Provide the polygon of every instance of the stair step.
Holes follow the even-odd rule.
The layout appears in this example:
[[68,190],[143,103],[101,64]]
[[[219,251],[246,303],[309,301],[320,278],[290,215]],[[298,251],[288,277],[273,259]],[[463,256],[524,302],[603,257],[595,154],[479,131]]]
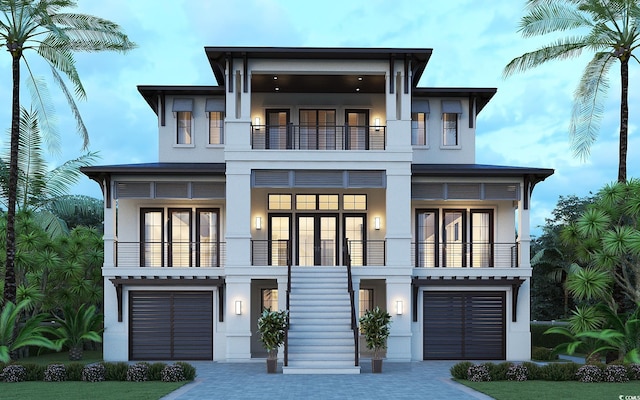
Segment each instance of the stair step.
[[302,338],[302,339],[317,340],[325,339],[330,340],[349,339],[353,342],[353,333],[351,329],[347,330],[346,329],[334,330],[324,330],[320,331],[307,329],[307,330],[300,329],[296,330],[294,329],[290,329],[288,335],[290,340]]
[[352,360],[337,360],[325,361],[321,360],[317,361],[307,360],[293,360],[289,359],[288,367],[294,367],[298,368],[302,367],[307,368],[345,368],[354,367],[354,360],[352,355]]
[[304,346],[307,347],[312,347],[316,346],[321,347],[325,346],[330,347],[349,346],[353,347],[354,343],[353,334],[351,337],[335,338],[328,337],[324,337],[310,338],[305,336],[293,337],[289,336],[289,348],[291,349],[292,346],[296,348]]

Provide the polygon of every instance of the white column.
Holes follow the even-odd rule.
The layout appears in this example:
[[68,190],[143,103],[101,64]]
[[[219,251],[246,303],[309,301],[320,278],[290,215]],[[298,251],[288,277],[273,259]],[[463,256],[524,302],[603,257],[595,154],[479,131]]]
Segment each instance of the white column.
[[[411,342],[412,332],[411,328],[412,318],[410,310],[411,300],[411,277],[391,277],[386,279],[387,305],[387,309],[391,317],[391,332],[388,339],[387,360],[392,361],[405,362],[411,360]],[[402,302],[402,314],[399,314],[397,309],[398,301]]]
[[[250,311],[251,299],[251,281],[249,277],[231,277],[227,276],[226,280],[225,311],[225,318],[227,345],[226,361],[241,361],[245,362],[251,359],[251,329],[250,324],[252,316]],[[236,315],[236,301],[241,301],[241,315]]]
[[386,228],[387,267],[411,267],[411,258],[410,254],[411,244],[411,178],[410,163],[400,163],[402,167],[387,169],[386,206],[386,220],[384,224]]
[[231,268],[237,266],[250,266],[251,212],[251,173],[250,169],[237,167],[237,163],[231,162],[227,164],[226,179],[226,233],[225,237],[227,254],[226,267]]

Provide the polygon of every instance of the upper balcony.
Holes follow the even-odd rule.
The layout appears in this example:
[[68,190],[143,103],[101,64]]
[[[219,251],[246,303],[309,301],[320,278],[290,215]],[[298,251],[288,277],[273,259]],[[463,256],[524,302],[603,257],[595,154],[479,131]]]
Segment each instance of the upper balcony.
[[386,127],[378,125],[374,126],[322,125],[299,125],[288,124],[284,125],[251,125],[251,149],[264,150],[386,150]]

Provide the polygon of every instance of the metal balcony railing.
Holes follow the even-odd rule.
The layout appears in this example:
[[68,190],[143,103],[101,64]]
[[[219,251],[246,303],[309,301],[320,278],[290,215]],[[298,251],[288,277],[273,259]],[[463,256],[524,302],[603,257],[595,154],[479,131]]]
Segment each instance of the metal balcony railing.
[[386,146],[386,126],[371,126],[325,125],[321,126],[311,125],[289,125],[251,125],[251,143],[252,149],[293,150],[384,150]]
[[412,264],[416,267],[462,267],[487,268],[491,267],[506,268],[514,268],[518,267],[518,243],[457,242],[438,243],[430,242],[418,242],[412,244]]
[[226,246],[224,242],[125,242],[115,241],[114,246],[114,259],[116,267],[220,267],[225,265],[226,257]]
[[[290,259],[292,265],[313,265],[313,257],[309,256],[304,258],[301,264],[297,257],[292,257],[293,249],[289,240],[251,240],[251,264],[254,266],[287,266]],[[363,241],[349,240],[348,243],[352,266],[386,266],[386,241],[382,240],[375,240]],[[336,253],[335,244],[331,241],[325,241],[324,245],[319,245],[318,254],[319,263],[323,265],[335,265]],[[343,265],[345,265],[346,260],[341,260]],[[310,251],[314,251],[312,246]]]

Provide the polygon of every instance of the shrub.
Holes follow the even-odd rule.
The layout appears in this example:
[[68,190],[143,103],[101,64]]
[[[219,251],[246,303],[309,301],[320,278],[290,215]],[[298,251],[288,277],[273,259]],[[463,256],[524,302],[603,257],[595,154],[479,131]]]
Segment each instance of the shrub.
[[580,366],[578,364],[570,362],[572,363],[551,363],[541,367],[541,380],[558,381],[566,381],[575,380],[577,371]]
[[627,374],[627,368],[623,365],[615,364],[611,364],[606,366],[603,372],[603,380],[606,382],[626,382],[630,380]]
[[486,363],[489,373],[491,381],[500,381],[507,380],[507,372],[511,366],[511,362],[503,362],[498,364],[490,363]]
[[466,380],[468,376],[468,372],[469,368],[474,364],[468,361],[462,361],[464,362],[459,362],[454,365],[450,368],[450,372],[453,378],[457,379]]
[[551,361],[556,360],[558,359],[558,355],[553,353],[553,350],[549,348],[543,347],[533,347],[532,349],[531,358],[535,360],[542,361]]
[[196,368],[190,364],[185,362],[177,362],[176,364],[181,366],[184,374],[185,380],[192,381],[195,379],[196,375]]
[[184,381],[185,377],[181,366],[176,364],[171,365],[167,365],[162,371],[161,376],[163,382],[173,382]]
[[628,372],[630,380],[639,380],[640,378],[640,364],[630,364],[628,368]]
[[160,362],[150,364],[148,374],[148,379],[154,381],[161,381],[162,379],[162,372],[167,365],[167,364]]
[[523,366],[527,369],[528,376],[528,380],[538,380],[542,379],[542,373],[541,368],[538,364],[530,362],[523,362],[522,365]]
[[84,368],[84,364],[82,363],[70,363],[66,365],[66,377],[68,381],[82,381],[82,372]]
[[26,371],[26,381],[44,381],[44,376],[45,366],[38,364],[32,363],[20,364],[25,367]]
[[2,369],[2,375],[4,382],[21,382],[25,381],[27,374],[26,368],[21,365],[8,365]]
[[128,364],[124,362],[120,362],[112,363],[108,362],[104,363],[105,369],[105,381],[126,381],[128,366]]
[[100,382],[105,380],[105,374],[106,370],[104,364],[91,364],[85,366],[82,371],[82,381],[89,382]]
[[603,377],[602,369],[596,365],[584,365],[577,370],[576,375],[577,379],[581,382],[589,383],[596,382],[601,382]]
[[66,369],[64,364],[51,364],[46,367],[44,374],[44,381],[49,382],[61,382],[66,380]]
[[127,371],[126,380],[128,381],[139,382],[148,381],[148,375],[149,365],[146,363],[137,363],[129,366]]
[[508,380],[513,381],[526,381],[528,378],[528,370],[526,366],[519,364],[511,364],[507,371],[506,376]]
[[489,370],[486,364],[479,365],[473,365],[468,369],[467,376],[468,381],[478,382],[489,381],[492,379],[489,374]]

